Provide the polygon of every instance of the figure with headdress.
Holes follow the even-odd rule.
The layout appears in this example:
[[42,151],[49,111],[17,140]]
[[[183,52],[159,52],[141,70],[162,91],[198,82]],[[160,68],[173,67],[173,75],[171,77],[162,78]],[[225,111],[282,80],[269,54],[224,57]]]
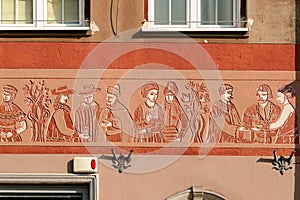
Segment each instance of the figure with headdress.
[[278,89],[277,94],[277,99],[279,103],[283,106],[281,113],[278,119],[272,123],[267,127],[271,130],[276,130],[277,134],[274,142],[280,144],[287,143],[291,144],[292,143],[299,143],[298,127],[296,111],[293,105],[291,104],[290,99],[294,98],[296,96],[296,92],[295,91],[291,86],[287,85],[282,87]]
[[57,95],[53,104],[54,110],[51,115],[47,130],[47,136],[46,134],[47,141],[54,141],[52,142],[61,141],[73,141],[74,137],[74,131],[73,122],[70,115],[71,109],[67,104],[68,98],[69,100],[69,95],[73,95],[74,91],[70,89],[69,90],[67,86],[63,86],[56,89],[51,90],[52,95]]
[[100,125],[103,129],[105,134],[106,141],[115,142],[132,142],[134,134],[134,127],[132,117],[129,112],[125,105],[120,102],[119,98],[121,94],[120,87],[119,83],[108,87],[107,86],[106,105],[101,111],[100,116]]
[[77,109],[75,113],[75,130],[78,132],[80,140],[84,142],[97,142],[99,134],[98,117],[100,111],[100,107],[98,103],[96,102],[95,101],[95,93],[101,89],[99,88],[95,88],[94,85],[90,84],[88,85],[84,85],[82,91],[77,94],[84,97],[83,101]]
[[180,142],[183,137],[188,126],[188,121],[186,116],[179,102],[177,97],[178,93],[178,88],[175,82],[171,81],[169,81],[164,89],[163,93],[164,93],[165,97],[164,108],[165,113],[164,114],[165,117],[164,122],[164,127],[162,131],[162,134],[164,142],[171,142],[178,141]]
[[162,108],[157,102],[158,97],[159,93],[159,85],[155,82],[151,82],[144,84],[141,88],[141,94],[145,101],[137,107],[134,113],[134,120],[136,128],[136,133],[135,142],[161,142],[162,138],[161,137],[161,132],[164,126],[164,113]]
[[13,102],[16,96],[18,91],[14,86],[10,85],[4,85],[2,88],[2,92],[3,96],[2,99],[2,103],[0,106],[0,136],[1,141],[12,141],[10,142],[18,141],[22,141],[21,134],[22,133],[27,129],[26,116],[24,112]]

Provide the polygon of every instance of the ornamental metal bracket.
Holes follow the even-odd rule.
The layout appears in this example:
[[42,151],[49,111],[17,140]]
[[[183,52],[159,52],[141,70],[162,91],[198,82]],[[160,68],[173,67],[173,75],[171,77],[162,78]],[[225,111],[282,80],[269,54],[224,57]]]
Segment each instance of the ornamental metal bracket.
[[111,150],[113,155],[112,160],[113,164],[112,166],[117,169],[119,173],[121,173],[126,169],[132,165],[128,164],[131,162],[131,156],[133,152],[133,150],[130,150],[129,154],[127,155],[129,156],[126,156],[121,153],[120,153],[119,157],[117,157],[113,148]]
[[282,175],[288,170],[293,168],[290,166],[289,166],[291,163],[292,158],[295,153],[295,151],[293,150],[290,155],[289,158],[285,158],[282,154],[279,158],[277,155],[277,154],[276,150],[273,150],[274,160],[273,158],[272,163],[274,167],[271,169],[274,169],[280,172],[281,176]]

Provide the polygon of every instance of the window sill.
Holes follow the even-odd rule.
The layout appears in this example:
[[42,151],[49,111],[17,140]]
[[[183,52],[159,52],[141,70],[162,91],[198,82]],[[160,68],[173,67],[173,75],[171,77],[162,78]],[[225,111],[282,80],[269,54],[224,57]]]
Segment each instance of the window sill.
[[196,29],[188,28],[159,28],[155,27],[151,28],[146,28],[142,27],[141,30],[143,32],[248,32],[249,30],[249,28],[206,28],[208,27],[202,28],[194,28]]
[[0,31],[40,31],[53,30],[62,31],[60,30],[67,31],[85,31],[83,30],[87,31],[90,30],[90,27],[75,27],[77,26],[72,27],[68,27],[64,26],[65,27],[53,26],[43,27],[25,26],[0,26]]
[[148,28],[142,27],[139,33],[140,37],[149,38],[154,38],[179,37],[183,37],[204,38],[246,38],[250,35],[248,33],[250,30],[250,28],[201,28],[196,29],[184,28]]
[[92,35],[91,27],[47,27],[45,28],[28,27],[23,28],[19,27],[8,27],[10,28],[4,27],[0,27],[0,37],[52,37],[87,37]]

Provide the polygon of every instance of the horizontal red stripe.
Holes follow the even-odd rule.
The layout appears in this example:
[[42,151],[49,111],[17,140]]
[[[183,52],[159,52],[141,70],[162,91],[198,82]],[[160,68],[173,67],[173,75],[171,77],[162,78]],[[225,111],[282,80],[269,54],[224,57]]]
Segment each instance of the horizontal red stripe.
[[[111,154],[111,150],[112,148],[116,149],[116,153],[124,152],[128,152],[132,149],[135,154],[160,155],[195,155],[195,156],[200,154],[200,147],[191,147],[187,148],[173,147],[164,148],[156,147],[138,147],[134,146],[132,147],[128,146],[118,147],[109,146],[103,147],[96,147],[74,146],[31,146],[23,145],[19,146],[15,145],[9,145],[7,146],[0,146],[0,150],[1,154],[93,154],[97,155],[106,154]],[[287,147],[288,148],[270,147],[259,148],[251,147],[240,148],[232,147],[216,147],[211,150],[207,155],[214,156],[273,156],[273,150],[277,150],[277,155],[289,156],[292,150],[295,150],[295,148]],[[300,154],[296,148],[296,155],[299,156]],[[300,150],[300,148],[297,149]]]
[[[296,51],[298,46],[293,45],[273,44],[220,44],[222,45],[214,44],[205,44],[201,46],[203,46],[214,60],[220,70],[282,70],[291,71],[296,70]],[[300,56],[298,53],[297,56]],[[299,69],[298,65],[297,69]],[[299,60],[300,58],[297,58]]]
[[[33,68],[44,69],[78,69],[89,54],[99,43],[63,43],[49,42],[45,43],[39,42],[2,42],[0,45],[0,68],[17,69],[29,69]],[[219,70],[279,70],[292,71],[300,69],[300,54],[298,53],[300,46],[279,44],[201,44],[211,57],[217,66]],[[154,61],[160,63],[172,65],[172,68],[177,70],[186,69],[184,60],[179,60],[165,52],[160,52],[156,55],[148,55],[149,51],[142,51],[131,55],[137,56],[133,58],[121,58],[122,64],[112,67],[122,69],[129,69],[134,67],[141,62],[145,63]]]

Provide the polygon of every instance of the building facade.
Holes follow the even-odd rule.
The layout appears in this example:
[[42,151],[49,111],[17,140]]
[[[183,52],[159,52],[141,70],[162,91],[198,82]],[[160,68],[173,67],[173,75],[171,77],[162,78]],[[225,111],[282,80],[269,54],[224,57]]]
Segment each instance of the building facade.
[[[33,197],[42,194],[44,199],[65,194],[64,198],[83,199],[230,199],[234,200],[261,199],[300,199],[298,160],[297,150],[299,146],[298,118],[299,112],[297,96],[300,92],[298,84],[299,2],[289,0],[272,1],[248,0],[164,0],[61,0],[41,1],[37,0],[11,1],[0,0],[0,61],[0,82],[3,95],[0,108],[1,163],[0,170],[0,196],[7,198],[16,195]],[[97,171],[94,164],[86,166],[93,171],[73,169],[79,163],[74,162],[79,156],[85,164],[96,159]]]

